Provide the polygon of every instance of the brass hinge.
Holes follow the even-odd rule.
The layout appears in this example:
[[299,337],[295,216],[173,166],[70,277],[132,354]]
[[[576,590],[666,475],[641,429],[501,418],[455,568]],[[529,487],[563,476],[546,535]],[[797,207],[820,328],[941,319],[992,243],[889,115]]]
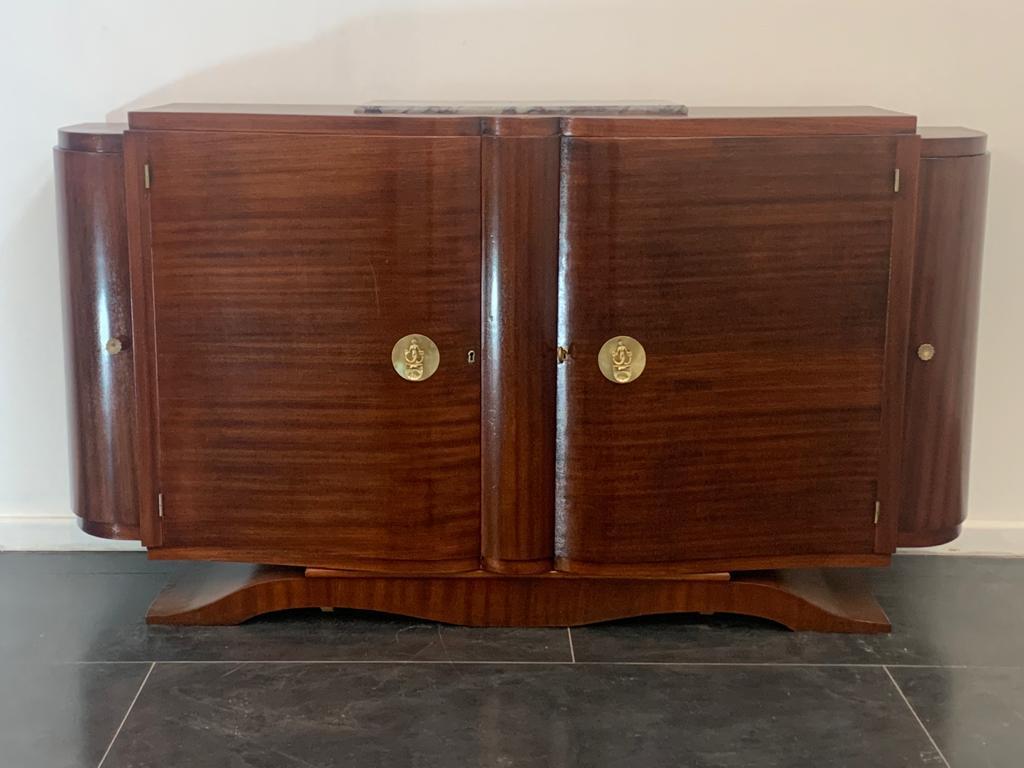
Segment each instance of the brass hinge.
[[874,510],[874,524],[877,525],[879,524],[880,514],[880,501],[876,500]]
[[148,190],[151,188],[151,176],[150,165],[146,163],[143,168],[144,184],[144,188]]
[[558,346],[556,352],[557,363],[561,364],[567,360],[568,354],[568,350],[562,346]]
[[894,181],[893,186],[894,192],[898,193],[900,190],[900,169],[896,168],[894,171]]
[[158,516],[162,519],[164,516],[164,510],[163,497],[162,493],[158,493]]

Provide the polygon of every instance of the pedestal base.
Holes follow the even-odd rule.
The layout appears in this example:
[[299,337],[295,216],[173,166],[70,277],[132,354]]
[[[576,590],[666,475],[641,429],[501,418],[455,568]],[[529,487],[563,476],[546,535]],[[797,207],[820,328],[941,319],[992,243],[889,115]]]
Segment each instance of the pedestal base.
[[164,589],[151,606],[146,620],[151,624],[198,625],[232,625],[265,613],[294,608],[351,608],[387,612],[467,626],[574,626],[641,615],[685,612],[741,614],[769,619],[794,630],[853,633],[883,633],[891,630],[890,623],[860,574],[842,570],[788,570],[740,573],[728,579],[720,575],[671,579],[627,579],[573,576],[555,572],[530,576],[505,576],[481,571],[448,575],[398,576],[336,571],[309,576],[300,568],[211,564],[197,567]]

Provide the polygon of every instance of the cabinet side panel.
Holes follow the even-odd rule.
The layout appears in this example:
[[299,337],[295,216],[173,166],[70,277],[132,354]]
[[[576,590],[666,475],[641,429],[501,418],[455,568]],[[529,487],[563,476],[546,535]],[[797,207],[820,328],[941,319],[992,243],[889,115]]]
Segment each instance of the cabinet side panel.
[[99,537],[131,540],[140,538],[139,525],[134,407],[133,355],[124,187],[124,166],[122,153],[73,151],[57,148],[54,152],[59,243],[62,278],[69,427],[69,451],[73,508],[84,531]]
[[[965,503],[967,491],[980,280],[989,161],[987,154],[961,157],[922,158],[921,168],[909,358],[906,380],[906,415],[904,435],[903,497],[897,542],[902,546],[932,546],[956,539],[966,515]],[[932,359],[923,360],[933,348]]]
[[556,290],[557,270],[559,137],[509,138],[487,136],[482,139],[483,219],[483,269],[482,316],[484,341],[482,367],[482,552],[488,570],[519,573],[549,571],[553,552],[555,386],[557,302]]

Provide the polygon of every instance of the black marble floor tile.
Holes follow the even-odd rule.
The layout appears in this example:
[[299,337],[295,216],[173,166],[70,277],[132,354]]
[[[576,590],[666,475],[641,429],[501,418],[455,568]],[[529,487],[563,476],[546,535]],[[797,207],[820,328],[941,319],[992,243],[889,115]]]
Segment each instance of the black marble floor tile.
[[0,765],[11,768],[95,768],[109,745],[149,669],[150,664],[26,664],[14,659],[0,663]]
[[[107,555],[112,561],[98,564],[90,554],[78,568],[72,559],[42,555],[12,557],[4,552],[0,557],[0,614],[8,618],[0,624],[0,654],[25,660],[48,661],[157,661],[280,660],[567,661],[571,658],[567,632],[563,629],[463,628],[391,616],[352,611],[293,611],[265,616],[236,627],[169,627],[145,625],[145,610],[169,578],[165,565],[148,572],[147,561],[130,554]],[[52,573],[45,569],[46,562],[54,562]],[[117,557],[127,560],[119,566]]]
[[997,665],[1024,666],[1024,566],[1024,559],[906,555],[894,558],[893,568],[870,571],[875,593],[894,625],[891,635],[845,635],[789,632],[763,620],[724,615],[709,617],[691,616],[650,617],[572,629],[576,659],[583,661],[633,661],[658,662],[919,664],[930,665]]
[[621,766],[711,768],[883,768],[938,765],[941,760],[882,668],[652,667],[626,665],[266,664],[229,665],[157,664],[103,768],[141,768],[169,766],[255,768],[286,766],[443,767]]
[[[0,652],[4,657],[38,662],[89,660],[149,660],[136,655],[120,653],[118,646],[111,647],[110,643],[130,627],[137,627],[143,620],[148,605],[166,581],[166,574],[150,573],[111,574],[52,573],[14,573],[4,573],[0,581]],[[7,559],[7,554],[0,554],[0,563]]]
[[99,645],[88,655],[126,659],[233,661],[523,661],[568,662],[571,657],[567,632],[563,629],[527,628],[470,628],[444,625],[387,615],[352,611],[338,611],[328,614],[306,610],[262,617],[235,627],[153,627],[137,622],[112,628],[99,638]]
[[33,575],[50,574],[90,575],[142,573],[146,574],[171,573],[189,565],[178,561],[150,561],[144,552],[103,551],[99,552],[0,552],[0,579],[16,576],[24,578]]
[[[323,614],[317,611],[289,612],[263,617],[238,627],[202,628],[147,627],[143,619],[149,604],[175,570],[201,565],[148,562],[143,556],[126,553],[51,555],[2,553],[0,559],[0,635],[0,653],[27,660],[50,661],[251,660],[256,661],[433,660],[484,661],[565,661],[570,657],[564,629],[465,629],[394,617],[347,611]],[[907,555],[896,557],[892,569],[872,572],[875,590],[895,625],[892,635],[833,635],[790,632],[764,621],[739,617],[670,616],[638,619],[573,629],[576,658],[581,661],[709,662],[734,663],[824,663],[1024,666],[1024,575],[1024,559],[1006,559]]]
[[1024,669],[973,669],[904,668],[890,670],[906,696],[953,768],[1018,768],[1024,764]]

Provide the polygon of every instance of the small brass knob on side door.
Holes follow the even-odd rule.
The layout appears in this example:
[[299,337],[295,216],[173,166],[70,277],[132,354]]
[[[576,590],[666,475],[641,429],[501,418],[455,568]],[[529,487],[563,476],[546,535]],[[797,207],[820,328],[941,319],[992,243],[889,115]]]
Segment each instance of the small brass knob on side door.
[[917,349],[917,355],[920,360],[927,362],[934,358],[936,351],[934,346],[929,343],[922,343]]
[[629,336],[616,336],[606,341],[599,351],[598,358],[598,364],[602,374],[610,381],[617,384],[627,384],[636,380],[644,371],[646,364],[646,353],[642,344],[634,338]]
[[391,357],[393,366],[398,375],[407,381],[418,382],[427,380],[435,373],[439,366],[440,354],[437,346],[431,338],[423,334],[409,334],[398,340],[393,348]]
[[119,354],[123,349],[123,343],[118,337],[112,337],[105,343],[104,348],[107,353],[113,356]]

